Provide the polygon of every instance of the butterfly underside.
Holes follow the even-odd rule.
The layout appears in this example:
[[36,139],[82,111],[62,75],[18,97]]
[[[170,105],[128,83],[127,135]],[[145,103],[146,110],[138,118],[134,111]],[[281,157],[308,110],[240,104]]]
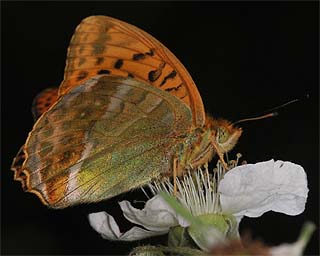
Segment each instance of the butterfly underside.
[[[39,118],[32,129],[24,146],[15,159],[12,168],[15,172],[15,179],[20,180],[25,189],[38,195],[43,203],[54,208],[62,208],[81,203],[99,201],[142,186],[153,180],[172,175],[175,161],[179,158],[179,170],[188,164],[188,158],[193,159],[196,166],[208,161],[212,158],[215,150],[220,156],[234,145],[242,131],[237,131],[236,139],[230,142],[227,138],[233,131],[228,122],[223,120],[223,124],[226,128],[223,132],[223,145],[215,142],[211,143],[213,133],[210,129],[218,126],[220,123],[206,117],[202,100],[196,86],[191,77],[179,60],[163,45],[149,34],[134,26],[110,17],[102,16],[92,16],[83,20],[77,28],[71,40],[68,50],[64,78],[52,103],[34,112],[35,118]],[[48,96],[44,94],[38,100]]]
[[175,97],[154,87],[142,83],[136,80],[102,75],[88,80],[60,98],[58,102],[38,120],[26,143],[26,152],[27,158],[23,165],[28,177],[28,186],[34,193],[39,194],[43,202],[55,208],[61,208],[74,204],[99,201],[145,184],[154,179],[172,172],[172,158],[176,146],[183,142],[181,136],[186,134],[192,125],[192,115],[189,108]]

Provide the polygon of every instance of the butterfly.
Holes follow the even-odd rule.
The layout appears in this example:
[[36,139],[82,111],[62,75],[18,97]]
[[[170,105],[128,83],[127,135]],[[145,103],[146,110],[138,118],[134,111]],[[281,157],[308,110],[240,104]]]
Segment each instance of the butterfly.
[[68,50],[64,78],[58,89],[52,89],[43,92],[34,100],[33,111],[36,121],[24,145],[14,160],[11,168],[15,171],[15,179],[21,181],[24,189],[37,195],[44,204],[52,208],[63,208],[82,203],[97,202],[143,186],[155,180],[160,180],[166,177],[180,176],[189,170],[196,169],[207,163],[216,153],[224,164],[223,155],[235,146],[243,130],[234,126],[228,121],[223,119],[215,119],[205,113],[203,102],[195,84],[188,72],[178,59],[162,44],[148,33],[128,23],[106,16],[90,16],[81,21],[72,38]]

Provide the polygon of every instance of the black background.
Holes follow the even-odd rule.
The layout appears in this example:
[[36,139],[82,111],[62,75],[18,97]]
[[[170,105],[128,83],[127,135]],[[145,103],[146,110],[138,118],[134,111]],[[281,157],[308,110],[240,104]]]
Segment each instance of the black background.
[[[126,254],[133,246],[154,242],[165,242],[165,236],[134,243],[117,243],[104,240],[88,225],[87,214],[94,211],[106,210],[120,219],[121,227],[128,228],[127,222],[122,217],[116,202],[125,198],[146,200],[140,190],[98,204],[79,206],[63,210],[50,210],[43,206],[35,195],[22,192],[19,183],[12,180],[13,174],[9,169],[12,159],[19,148],[24,142],[33,122],[30,110],[33,97],[44,88],[59,85],[62,79],[67,46],[75,28],[82,19],[90,15],[106,15],[121,19],[145,30],[161,41],[179,58],[189,71],[196,83],[208,112],[233,121],[262,113],[289,100],[309,94],[310,98],[282,109],[278,117],[242,125],[244,132],[236,148],[230,155],[241,152],[246,160],[253,163],[271,158],[292,161],[303,166],[307,172],[310,192],[305,212],[298,216],[292,217],[277,213],[268,213],[257,219],[245,218],[241,223],[241,232],[249,228],[254,238],[260,238],[269,245],[295,241],[304,222],[310,220],[318,224],[319,207],[318,122],[318,42],[318,4],[314,2],[272,2],[268,3],[250,2],[228,2],[224,3],[206,2],[165,3],[129,2],[108,3],[80,2],[60,3],[56,2],[28,3],[12,3],[4,2],[2,6],[2,154],[1,176],[2,212],[2,254]],[[318,254],[318,229],[306,249],[306,254]]]

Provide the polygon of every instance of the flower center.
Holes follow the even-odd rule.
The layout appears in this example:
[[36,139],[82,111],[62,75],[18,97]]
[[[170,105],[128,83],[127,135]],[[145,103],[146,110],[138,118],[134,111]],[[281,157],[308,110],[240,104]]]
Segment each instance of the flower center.
[[[218,159],[216,168],[214,168],[213,173],[209,173],[207,164],[193,172],[188,171],[184,176],[176,178],[177,192],[175,196],[181,204],[185,207],[195,216],[214,214],[221,214],[222,212],[220,204],[220,199],[218,189],[219,184],[227,170],[224,167]],[[155,195],[161,192],[166,192],[174,196],[174,186],[171,180],[168,178],[161,182],[154,182],[148,185],[153,195]],[[238,165],[238,161],[242,154],[237,154],[237,159],[229,161],[229,168],[233,168]]]

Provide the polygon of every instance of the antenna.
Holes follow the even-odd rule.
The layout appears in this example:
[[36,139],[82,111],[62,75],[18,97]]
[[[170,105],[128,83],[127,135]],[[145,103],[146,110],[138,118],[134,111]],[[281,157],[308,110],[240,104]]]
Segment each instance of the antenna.
[[250,121],[258,120],[267,118],[277,116],[278,114],[278,112],[271,112],[273,113],[269,113],[261,116],[250,118],[242,119],[231,124],[232,125],[238,124],[243,122]]
[[310,97],[309,94],[305,94],[303,97],[294,99],[281,105],[271,109],[268,111],[273,111],[284,107],[288,105],[296,102],[301,101],[301,100],[306,98],[307,99]]
[[250,118],[248,118],[242,119],[231,124],[232,125],[238,124],[244,122],[258,120],[267,118],[272,117],[279,115],[280,114],[276,111],[274,111],[284,107],[290,104],[300,101],[305,98],[309,98],[310,97],[309,94],[305,94],[304,97],[298,99],[298,98],[292,100],[276,107],[269,110],[270,113],[261,116]]

